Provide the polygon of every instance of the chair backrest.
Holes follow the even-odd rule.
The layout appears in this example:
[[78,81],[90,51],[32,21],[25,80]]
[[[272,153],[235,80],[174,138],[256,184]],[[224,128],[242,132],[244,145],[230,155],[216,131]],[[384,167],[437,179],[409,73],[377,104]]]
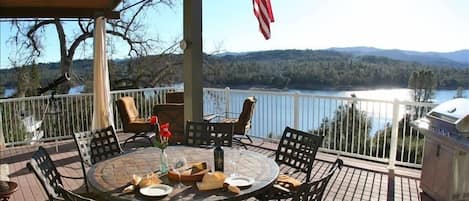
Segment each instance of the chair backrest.
[[246,134],[247,131],[251,128],[252,116],[253,116],[256,102],[256,98],[253,96],[246,98],[243,104],[242,112],[240,114],[235,126],[235,133],[238,134]]
[[321,178],[318,180],[302,184],[297,192],[293,198],[294,201],[321,201],[328,183],[332,177],[335,172],[340,171],[341,167],[343,166],[343,162],[341,159],[337,159],[332,165],[326,175]]
[[187,121],[186,126],[186,138],[185,144],[189,146],[212,145],[218,144],[221,146],[227,146],[232,147],[232,140],[234,125],[233,123],[209,123],[205,121],[201,122]]
[[58,187],[63,184],[60,173],[58,172],[56,167],[50,157],[47,151],[41,145],[33,155],[31,159],[27,164],[28,168],[33,171],[37,178],[40,182],[46,193],[49,199],[50,200],[54,200],[61,196]]
[[73,133],[74,140],[78,150],[81,161],[82,172],[84,176],[84,181],[87,192],[89,190],[86,178],[86,168],[85,166],[89,167],[93,164],[91,160],[91,155],[90,144],[93,137],[93,133],[88,131],[85,132]]
[[201,122],[187,121],[186,125],[185,138],[185,144],[189,146],[209,145],[210,143],[208,136],[208,131],[207,126],[208,126],[207,122]]
[[170,139],[170,143],[172,144],[177,143],[183,143],[185,142],[184,125],[184,104],[179,104],[174,103],[170,104],[158,104],[153,106],[153,110],[152,114],[158,116],[158,120],[160,124],[168,123],[170,124],[170,128],[169,128],[173,135]]
[[77,194],[65,189],[61,186],[60,185],[58,189],[64,199],[64,200],[69,201],[94,201],[93,199],[87,198]]
[[108,127],[103,129],[99,129],[93,132],[92,133],[92,138],[90,142],[90,159],[92,164],[120,155],[124,152],[123,151],[120,145],[114,129],[111,125]]
[[211,143],[215,144],[219,144],[221,146],[226,146],[230,147],[232,146],[234,127],[235,123],[228,123],[218,122],[216,123],[207,123],[208,135]]
[[122,97],[117,100],[116,103],[119,115],[123,125],[124,132],[128,132],[128,125],[133,121],[139,117],[139,113],[136,107],[134,100],[134,98],[129,96],[125,96],[127,97]]
[[276,152],[275,161],[280,164],[284,164],[306,173],[305,181],[309,181],[313,165],[316,155],[317,151],[321,145],[323,140],[323,136],[320,136],[287,127],[286,127],[277,148]]
[[184,92],[169,92],[171,93],[166,93],[166,103],[184,103]]

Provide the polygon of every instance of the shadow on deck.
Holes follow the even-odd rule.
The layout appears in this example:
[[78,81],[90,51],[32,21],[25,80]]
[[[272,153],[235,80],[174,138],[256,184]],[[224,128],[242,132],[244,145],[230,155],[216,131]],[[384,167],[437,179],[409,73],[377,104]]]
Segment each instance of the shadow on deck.
[[[432,200],[423,195],[419,186],[420,170],[398,167],[394,174],[390,174],[386,168],[386,164],[382,164],[356,159],[341,156],[345,164],[339,174],[334,175],[327,187],[324,199],[332,201],[345,200],[415,200],[421,201]],[[8,164],[10,180],[19,183],[19,190],[12,196],[10,200],[15,201],[40,201],[47,200],[46,196],[39,182],[32,173],[30,173],[26,167],[26,163],[37,149],[38,145],[9,148],[0,151],[0,164]],[[82,176],[79,156],[75,146],[73,140],[67,140],[57,144],[53,143],[41,144],[47,149],[59,170],[63,174],[69,176]],[[329,166],[338,156],[322,153],[318,153],[314,166],[313,174],[315,178],[320,178],[327,170]],[[258,146],[249,146],[249,150],[258,152],[271,157],[276,144],[266,142]],[[69,189],[76,189],[83,188],[83,180],[78,180],[64,179],[64,185]],[[123,149],[131,149],[132,147],[149,146],[143,141],[136,141],[140,143],[130,143]],[[119,136],[122,141],[130,136],[121,132]]]

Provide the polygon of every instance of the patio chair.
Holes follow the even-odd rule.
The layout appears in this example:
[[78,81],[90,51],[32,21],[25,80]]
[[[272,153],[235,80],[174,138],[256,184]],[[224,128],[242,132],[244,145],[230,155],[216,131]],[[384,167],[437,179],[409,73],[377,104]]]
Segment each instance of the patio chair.
[[[108,159],[106,158],[111,157],[119,155],[123,152],[119,145],[117,138],[112,127],[109,127],[104,129],[100,129],[93,132],[81,132],[73,134],[74,140],[78,150],[80,159],[81,159],[81,164],[82,170],[84,177],[84,181],[87,192],[89,192],[88,184],[86,178],[87,167],[91,167],[96,162],[100,161],[103,158]],[[104,144],[109,147],[108,150],[113,150],[113,154],[111,154],[107,157],[100,157],[96,155],[99,155],[97,151],[94,151],[93,158],[92,157],[91,142],[96,135],[99,138],[93,141],[95,144],[98,139],[108,141],[103,135],[109,136],[106,138],[110,138],[109,143],[98,143],[100,144]]]
[[166,103],[184,103],[184,92],[168,92],[170,93],[166,93]]
[[234,123],[209,123],[205,121],[201,122],[187,121],[186,126],[186,135],[185,140],[186,140],[185,144],[189,146],[206,146],[210,147],[217,144],[221,146],[225,146],[232,147],[232,131],[234,128]]
[[173,135],[169,140],[170,144],[179,144],[185,142],[184,125],[184,104],[178,103],[169,103],[167,104],[157,104],[153,106],[152,114],[157,116],[160,124],[169,123],[170,127],[169,128]]
[[244,139],[248,139],[250,143],[254,143],[253,142],[251,138],[248,134],[252,126],[252,119],[254,112],[256,102],[256,98],[253,96],[246,98],[243,104],[242,112],[240,113],[238,118],[237,119],[227,118],[223,120],[222,121],[222,122],[229,123],[233,123],[235,124],[233,136],[233,140],[234,140],[242,144],[245,144],[240,140]]
[[[288,177],[299,172],[305,174],[302,180],[303,184],[309,182],[311,177],[311,173],[316,154],[323,141],[323,136],[316,135],[287,127],[286,127],[284,131],[275,153],[275,160],[279,166],[282,165],[289,167],[288,170],[294,169],[294,171],[280,173]],[[292,194],[289,192],[275,186],[282,185],[279,181],[266,193],[255,198],[262,200],[271,200],[292,198]]]
[[83,179],[83,177],[72,177],[61,175],[58,171],[56,167],[50,157],[47,151],[41,145],[33,155],[30,161],[26,165],[29,170],[33,171],[35,175],[40,182],[43,188],[44,189],[49,200],[65,200],[61,191],[60,190],[60,186],[63,186],[62,177],[66,178],[75,179]]
[[63,188],[60,184],[58,187],[58,189],[65,201],[94,201],[94,200],[80,195],[72,192]]
[[343,161],[340,159],[336,159],[336,160],[329,169],[329,171],[321,178],[317,180],[310,182],[305,183],[300,186],[297,191],[291,191],[292,195],[294,201],[318,201],[322,200],[325,190],[329,181],[334,174],[335,172],[340,171],[343,165]]
[[133,97],[126,96],[119,98],[116,102],[119,115],[122,122],[123,127],[123,131],[127,133],[134,133],[134,135],[125,140],[124,145],[131,140],[135,140],[137,138],[142,137],[148,140],[151,144],[153,143],[151,138],[155,136],[153,128],[148,120],[139,117],[139,113],[136,107],[135,102]]
[[[119,143],[117,136],[113,127],[109,125],[109,127],[97,130],[92,132],[92,138],[89,145],[89,155],[91,163],[92,164],[120,155],[124,153]],[[81,153],[80,156],[81,158]]]
[[23,124],[25,131],[27,134],[26,141],[30,141],[30,144],[33,144],[40,140],[44,135],[44,131],[40,130],[43,120],[35,120],[33,116],[31,115],[27,115],[22,113],[21,117],[21,121]]

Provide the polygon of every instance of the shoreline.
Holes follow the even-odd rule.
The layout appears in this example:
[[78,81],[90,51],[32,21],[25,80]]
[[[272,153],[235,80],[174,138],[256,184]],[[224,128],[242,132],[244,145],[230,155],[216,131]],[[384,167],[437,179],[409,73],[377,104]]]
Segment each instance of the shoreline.
[[[407,89],[412,90],[406,86],[376,86],[372,87],[362,86],[350,86],[328,87],[317,87],[319,86],[313,87],[298,87],[294,86],[289,88],[276,88],[269,85],[236,85],[228,86],[214,85],[205,86],[203,87],[216,88],[223,88],[228,87],[231,89],[250,90],[273,91],[281,91],[300,90],[323,91],[356,91],[379,90],[384,90],[403,89]],[[443,90],[457,90],[457,88],[435,88],[434,91]],[[462,89],[464,90],[469,90],[469,89]]]

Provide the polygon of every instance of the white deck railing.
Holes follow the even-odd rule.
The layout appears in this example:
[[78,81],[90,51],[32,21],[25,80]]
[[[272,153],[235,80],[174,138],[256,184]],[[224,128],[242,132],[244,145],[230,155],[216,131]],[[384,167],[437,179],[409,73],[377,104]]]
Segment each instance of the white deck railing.
[[[241,112],[244,99],[248,96],[255,96],[257,100],[250,135],[262,138],[279,138],[286,126],[318,134],[325,136],[322,151],[334,153],[388,163],[392,168],[395,164],[416,167],[420,167],[422,161],[424,138],[419,132],[409,126],[409,122],[421,116],[435,105],[391,100],[384,101],[359,98],[320,96],[297,93],[257,91],[251,90],[237,90],[205,88],[204,93],[204,113],[209,114],[215,113],[225,115]],[[72,137],[71,133],[89,130],[91,124],[92,110],[92,94],[82,94],[78,95],[57,95],[57,107],[62,112],[49,114],[51,110],[44,111],[49,101],[49,96],[8,99],[0,100],[0,148],[2,143],[6,146],[14,146],[31,142],[20,119],[21,112],[30,114],[37,120],[43,120],[42,128],[44,135],[40,141],[53,141]],[[174,91],[174,88],[149,88],[147,89],[112,91],[113,100],[123,96],[133,96],[142,116],[151,116],[152,105],[165,102],[165,94],[170,91]],[[121,124],[114,104],[114,118],[117,129],[121,129]]]

